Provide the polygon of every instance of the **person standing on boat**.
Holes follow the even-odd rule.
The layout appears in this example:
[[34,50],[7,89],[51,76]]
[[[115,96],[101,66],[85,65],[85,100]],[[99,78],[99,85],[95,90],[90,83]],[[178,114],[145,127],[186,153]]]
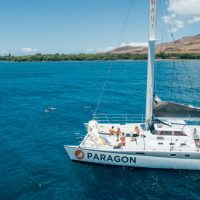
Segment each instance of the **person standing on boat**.
[[116,132],[117,140],[116,139],[117,143],[119,140],[120,134],[121,136],[121,131],[119,127],[118,127]]
[[138,126],[136,126],[133,133],[131,141],[136,141],[137,144],[137,142],[136,138],[139,136],[140,132],[140,130]]
[[193,137],[195,144],[196,147],[199,148],[199,136],[197,132],[197,130],[198,129],[194,128],[193,135]]

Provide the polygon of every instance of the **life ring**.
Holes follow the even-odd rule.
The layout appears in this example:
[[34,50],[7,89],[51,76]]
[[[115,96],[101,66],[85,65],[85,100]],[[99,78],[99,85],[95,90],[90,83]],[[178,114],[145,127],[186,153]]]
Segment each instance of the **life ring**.
[[75,151],[75,156],[76,158],[81,160],[82,159],[84,158],[84,152],[82,150],[78,149]]

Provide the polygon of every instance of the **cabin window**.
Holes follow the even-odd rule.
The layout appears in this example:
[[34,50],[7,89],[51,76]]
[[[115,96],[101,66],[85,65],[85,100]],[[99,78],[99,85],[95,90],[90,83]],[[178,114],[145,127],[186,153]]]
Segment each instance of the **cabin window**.
[[158,131],[158,135],[172,135],[172,131]]
[[173,142],[169,143],[169,145],[174,145],[176,143],[171,143]]
[[174,135],[179,136],[187,136],[187,134],[186,134],[182,131],[174,131]]
[[181,148],[182,146],[186,146],[186,143],[180,143]]
[[158,145],[163,145],[163,143],[161,142],[159,142]]
[[173,136],[186,136],[188,135],[184,133],[186,132],[180,131],[155,131],[154,134],[157,135]]
[[189,157],[191,156],[187,154],[186,156],[185,154],[185,157]]
[[164,140],[164,137],[159,137],[158,135],[157,140]]
[[176,157],[176,154],[172,154],[169,156],[173,157]]
[[136,152],[136,154],[144,155],[143,154],[145,153],[143,152]]

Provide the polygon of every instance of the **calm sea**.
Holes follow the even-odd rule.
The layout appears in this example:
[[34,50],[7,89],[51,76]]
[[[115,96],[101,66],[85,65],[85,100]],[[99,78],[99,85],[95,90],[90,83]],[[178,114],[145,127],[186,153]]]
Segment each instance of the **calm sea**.
[[[68,144],[78,144],[86,132],[82,123],[89,121],[96,106],[110,62],[94,61],[90,62],[48,62],[34,63],[24,62],[20,63],[10,62],[0,62],[0,113],[0,199],[44,199],[56,199],[60,200],[65,199],[76,200],[81,199],[98,199],[102,200],[135,199],[147,200],[164,199],[200,199],[200,172],[194,171],[157,170],[102,166],[74,163],[70,161],[64,150],[63,145]],[[146,61],[114,61],[112,66],[109,77],[104,90],[98,112],[104,113],[138,114],[144,113],[145,106],[146,72]],[[170,61],[159,61],[156,66],[156,87],[157,95],[162,99],[188,103],[200,106],[199,96],[200,92],[200,61],[176,61],[174,66]]]

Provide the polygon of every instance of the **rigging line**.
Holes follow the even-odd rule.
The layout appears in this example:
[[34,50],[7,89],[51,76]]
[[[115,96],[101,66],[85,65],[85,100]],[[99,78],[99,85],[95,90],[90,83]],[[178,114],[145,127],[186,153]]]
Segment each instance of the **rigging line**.
[[[174,58],[172,59],[173,61],[173,65],[172,63],[170,70],[171,68],[172,73],[171,82],[172,87],[171,88],[171,98],[174,99],[172,98],[178,99],[178,97],[175,91],[175,85],[176,85],[174,80],[175,76],[178,77],[178,76],[177,72]],[[164,23],[163,22],[165,37],[167,41],[170,41],[170,37],[169,39],[166,29],[167,30],[166,24]],[[165,2],[161,1],[162,15],[163,17],[168,15],[168,12],[167,14],[166,9],[163,9],[163,7],[164,7],[162,3],[163,3]],[[166,47],[169,49],[172,48],[173,50],[173,44],[171,47],[170,43],[166,43]],[[179,99],[182,99],[182,96],[180,92],[179,93]],[[167,29],[171,30],[172,28],[169,23],[168,26],[169,28]],[[178,83],[179,91],[180,89],[180,84],[178,81],[177,85]],[[165,15],[164,13],[165,10]]]
[[[158,28],[158,23],[161,31],[161,38],[162,38],[161,42],[160,49],[156,48],[158,49],[157,53],[161,54],[162,50],[163,36],[162,24],[161,21],[157,20],[157,26]],[[158,65],[157,67],[158,63],[157,64],[155,63],[154,69],[155,67],[154,80],[154,95],[156,95],[157,87],[156,83],[158,71]],[[158,3],[159,8],[161,11],[161,3]],[[161,14],[161,12],[158,13],[160,18],[162,17]]]
[[159,11],[160,17],[160,22],[159,20],[160,23],[161,37],[160,51],[159,52],[161,55],[163,48],[164,37],[163,34],[163,26],[162,19],[163,15],[161,14],[163,14],[162,5],[162,1],[159,1],[159,5],[158,3],[159,7],[160,13]]
[[[166,29],[166,24],[164,23],[162,23],[163,25],[164,32],[166,40],[167,40],[168,42],[169,38],[166,32],[167,28]],[[163,5],[163,1],[160,1],[161,8],[162,20],[164,16],[164,11],[162,10],[164,10],[163,6],[164,7]],[[166,10],[165,9],[165,11],[166,11]]]
[[[95,116],[97,112],[103,96],[105,87],[109,77],[111,71],[112,65],[113,67],[114,60],[112,60],[110,64],[109,63],[108,67],[105,79],[104,78],[104,82],[101,90],[100,95],[98,99],[94,114]],[[131,0],[128,10],[128,12],[125,19],[124,23],[122,27],[119,39],[116,46],[117,47],[119,46],[124,35],[124,32],[125,28],[127,25],[128,20],[132,9],[133,4],[133,0]],[[117,54],[116,55],[117,57]]]
[[[172,61],[173,71],[176,72],[172,75],[175,75],[171,78],[173,78],[173,81],[172,79],[174,85],[176,86],[174,79],[176,77],[177,78],[176,83],[177,81],[178,91],[179,97],[182,103],[183,103],[183,92],[181,90],[181,82],[179,77],[180,73],[177,68],[176,66],[175,59],[173,56]],[[174,55],[175,55],[174,42],[173,40],[172,46],[172,48],[171,46]],[[173,35],[173,33],[170,34]],[[175,89],[174,90],[175,92]]]
[[[194,98],[194,88],[191,80],[191,76],[190,78],[188,67],[187,69],[185,62],[181,60],[181,64],[182,64],[184,70],[185,70],[187,78],[189,81],[190,88],[192,95]],[[175,51],[174,47],[175,45],[175,47],[177,50],[180,55],[180,51],[181,52],[180,48],[178,48],[178,46],[175,42],[174,36],[172,30],[171,24],[167,24],[169,25],[169,29],[171,33],[171,37],[173,41],[173,44],[174,46],[172,46],[173,52],[174,50],[174,54],[175,56]],[[192,99],[193,105],[195,106],[196,104],[194,100],[194,99],[193,97]],[[176,67],[174,60],[174,59],[173,57],[174,66]],[[183,96],[183,92],[182,95],[180,96]],[[179,86],[180,88],[180,85]]]
[[[184,62],[182,60],[181,63],[183,67],[184,71],[185,70],[187,78],[188,78],[191,92],[193,97],[194,97],[194,89],[192,83],[191,78],[189,74],[189,71],[186,66]],[[174,36],[172,32],[172,36],[171,34],[173,42],[177,49],[180,55],[180,49],[179,49],[177,44],[175,42]],[[193,105],[195,106],[194,98],[192,98]]]
[[[178,87],[179,95],[181,102],[182,104],[183,102],[183,92],[181,90],[181,84],[179,78],[177,78],[177,82]],[[175,76],[178,77],[179,74],[176,67],[175,60],[173,57],[173,65],[175,73]]]
[[[172,58],[173,62],[173,63],[172,71],[175,71],[175,74],[174,74],[173,74],[172,79],[172,84],[174,85],[174,76],[175,75],[177,78],[177,82],[179,93],[179,97],[183,103],[183,94],[180,89],[181,88],[180,81],[178,78],[178,75],[177,69],[175,63],[175,58]],[[169,49],[171,47],[172,50],[174,55],[175,55],[175,52],[174,45],[176,45],[175,42],[173,35],[172,27],[170,23],[168,23],[169,30],[170,32],[171,38],[173,42],[171,46],[168,46]],[[168,14],[166,11],[165,9],[166,17]],[[173,89],[172,90],[171,88],[171,92],[173,92]],[[173,97],[177,98],[175,96]],[[174,87],[173,85],[173,87],[174,89]],[[175,92],[173,93],[175,94]]]
[[[159,11],[158,15],[159,13],[159,20],[157,20],[157,24],[159,22],[161,37],[161,44],[160,42],[159,47],[160,47],[157,52],[160,54],[161,60],[162,58],[163,48],[164,38],[164,34],[166,39],[167,39],[166,33],[165,29],[166,31],[165,25],[166,24],[162,23],[163,15],[164,17],[163,12],[163,4],[162,6],[163,1],[158,1],[158,5],[160,13]],[[159,68],[156,64],[155,66],[155,73],[157,76]],[[156,88],[156,83],[155,85],[155,90]],[[156,75],[155,78],[156,80]]]
[[174,83],[175,85],[174,81],[175,77],[175,72],[174,74],[175,70],[175,63],[174,62],[175,62],[173,58],[173,62],[171,69],[172,73],[171,80],[172,84],[171,91],[171,96],[173,99],[173,95],[176,100],[178,98],[174,89]]
[[[164,37],[167,40],[165,41],[169,41],[169,39],[166,29],[167,31],[166,24],[164,23],[162,23],[162,21],[164,17],[164,10],[166,10],[162,7],[164,7],[163,3],[165,2],[161,1],[158,1],[161,3],[159,4],[161,13],[160,12],[161,32],[162,41],[160,45],[161,46],[160,51],[161,56],[164,52],[165,53],[163,50]],[[174,91],[174,71],[173,64],[171,68],[170,66],[170,69],[172,72],[171,87],[172,85],[171,90],[171,98],[173,98],[173,96],[176,100],[176,95]],[[166,43],[165,45],[169,50],[169,46],[170,47],[168,43]],[[173,61],[174,63],[174,60]]]
[[[172,75],[175,75],[171,78],[173,78],[172,82],[173,80],[173,83],[175,83],[174,80],[174,76],[178,78],[177,79],[176,81],[178,86],[178,90],[179,98],[181,101],[182,104],[183,102],[183,92],[181,90],[181,82],[179,77],[180,73],[177,68],[176,66],[175,59],[173,56],[172,60],[173,64],[172,62],[173,70],[175,73]],[[175,43],[173,38],[171,39],[173,40],[172,47],[171,46],[174,56],[175,54],[174,43]],[[173,34],[171,31],[171,37],[173,37]],[[171,24],[170,26],[170,30],[172,30],[171,28]]]

